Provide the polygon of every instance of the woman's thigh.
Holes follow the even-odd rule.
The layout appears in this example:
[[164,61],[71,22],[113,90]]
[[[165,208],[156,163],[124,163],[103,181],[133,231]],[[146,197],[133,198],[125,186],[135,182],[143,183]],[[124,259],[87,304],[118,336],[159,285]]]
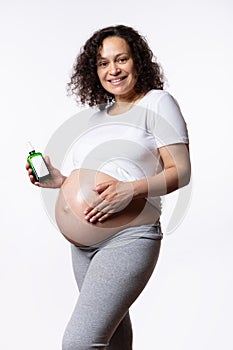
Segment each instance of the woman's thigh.
[[118,325],[127,313],[129,308],[144,288],[148,281],[155,267],[159,254],[161,241],[141,237],[124,244],[113,247],[105,247],[96,251],[93,256],[85,274],[80,292],[79,298],[72,316],[65,333],[64,341],[71,341],[77,349],[92,349],[95,345],[104,348],[109,342]]

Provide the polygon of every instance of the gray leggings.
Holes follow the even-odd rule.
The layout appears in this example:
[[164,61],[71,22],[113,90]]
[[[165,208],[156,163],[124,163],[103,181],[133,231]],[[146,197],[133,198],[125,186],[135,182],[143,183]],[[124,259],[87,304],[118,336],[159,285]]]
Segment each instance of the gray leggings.
[[[129,308],[145,287],[155,267],[159,254],[162,235],[158,225],[150,226],[150,231],[148,235],[148,224],[124,230],[123,235],[118,234],[112,238],[94,246],[81,248],[72,244],[72,259],[74,272],[77,284],[80,292],[79,297],[71,318],[68,324],[63,339],[62,350],[89,350],[93,349],[110,350],[132,350],[132,329],[129,314]],[[138,235],[134,233],[141,233]],[[144,235],[143,232],[147,231]]]

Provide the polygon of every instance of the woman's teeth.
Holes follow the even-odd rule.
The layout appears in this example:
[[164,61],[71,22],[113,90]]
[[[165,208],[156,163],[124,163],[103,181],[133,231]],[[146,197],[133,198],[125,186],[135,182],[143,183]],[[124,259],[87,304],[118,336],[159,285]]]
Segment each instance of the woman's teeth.
[[123,78],[119,78],[110,80],[111,83],[116,83],[121,81],[127,77],[121,77]]

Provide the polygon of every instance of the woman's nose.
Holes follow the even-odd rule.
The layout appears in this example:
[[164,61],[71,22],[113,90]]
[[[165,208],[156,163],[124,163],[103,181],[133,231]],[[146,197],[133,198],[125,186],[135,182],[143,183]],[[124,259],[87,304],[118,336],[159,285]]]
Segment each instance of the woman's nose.
[[117,75],[120,71],[120,69],[117,64],[116,62],[112,62],[110,65],[109,69],[109,73],[113,75]]

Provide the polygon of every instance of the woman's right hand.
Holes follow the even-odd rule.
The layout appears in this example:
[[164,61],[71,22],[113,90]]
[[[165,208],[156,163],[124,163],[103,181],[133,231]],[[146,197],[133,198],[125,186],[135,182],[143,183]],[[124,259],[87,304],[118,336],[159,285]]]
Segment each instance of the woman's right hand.
[[26,164],[26,169],[28,173],[29,178],[32,184],[33,184],[36,186],[44,188],[60,188],[67,177],[63,176],[59,170],[52,166],[50,159],[47,155],[45,158],[46,163],[51,174],[51,178],[47,180],[42,183],[35,181],[32,170],[28,162]]

